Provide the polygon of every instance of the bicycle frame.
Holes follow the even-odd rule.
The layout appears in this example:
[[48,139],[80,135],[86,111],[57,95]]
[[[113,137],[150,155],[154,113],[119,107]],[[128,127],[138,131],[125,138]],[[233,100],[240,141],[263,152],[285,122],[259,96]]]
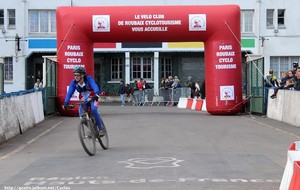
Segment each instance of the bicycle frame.
[[92,101],[88,100],[90,101],[81,101],[79,104],[80,108],[81,106],[84,112],[80,117],[81,120],[87,120],[91,124],[90,126],[95,136],[97,137],[98,133],[98,127],[96,126],[96,122],[94,116],[93,117],[88,107],[86,109],[85,103],[89,103]]
[[[101,120],[103,128],[104,128],[104,134],[103,136],[99,136],[99,129],[96,121],[89,108],[90,107],[85,104],[87,103],[91,103],[92,101],[91,100],[87,101],[82,101],[76,104],[80,106],[79,109],[84,109],[82,110],[83,112],[81,116],[80,114],[80,124],[78,129],[80,141],[84,149],[87,153],[88,155],[93,156],[96,152],[96,147],[95,143],[97,139],[101,146],[104,150],[108,149],[109,143],[107,132],[104,122]],[[74,105],[70,105],[70,109],[74,109]],[[88,148],[91,146],[92,144],[92,148]],[[91,139],[92,143],[90,141]],[[88,141],[90,142],[85,142]]]

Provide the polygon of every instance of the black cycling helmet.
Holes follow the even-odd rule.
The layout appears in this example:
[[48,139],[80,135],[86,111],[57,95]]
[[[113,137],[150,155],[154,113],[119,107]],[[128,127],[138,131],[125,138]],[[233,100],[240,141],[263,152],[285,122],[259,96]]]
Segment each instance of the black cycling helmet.
[[86,72],[85,68],[82,66],[76,66],[75,68],[74,66],[73,73],[81,73],[85,74]]

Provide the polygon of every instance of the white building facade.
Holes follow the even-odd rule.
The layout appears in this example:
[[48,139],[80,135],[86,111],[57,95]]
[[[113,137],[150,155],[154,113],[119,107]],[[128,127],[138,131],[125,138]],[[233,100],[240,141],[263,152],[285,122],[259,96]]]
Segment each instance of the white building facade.
[[[199,0],[189,0],[185,1],[173,0],[167,0],[163,1],[157,0],[148,1],[144,0],[136,1],[131,0],[125,1],[116,0],[112,1],[104,0],[100,1],[86,0],[46,0],[42,1],[28,0],[0,0],[0,57],[4,64],[4,92],[10,92],[33,88],[36,78],[43,78],[48,70],[42,67],[46,56],[55,57],[57,49],[56,44],[56,16],[55,11],[58,6],[128,6],[167,5],[216,5],[237,4],[241,7],[242,61],[245,65],[246,54],[250,60],[254,57],[263,57],[265,61],[264,76],[270,68],[274,70],[276,75],[280,76],[280,72],[292,69],[292,63],[300,63],[300,24],[300,15],[297,10],[300,5],[300,0],[256,0],[248,1],[226,0],[213,0],[209,1]],[[95,44],[94,48],[95,66],[95,78],[103,90],[107,90],[110,94],[114,94],[120,80],[125,80],[128,84],[139,78],[144,78],[158,91],[161,79],[170,75],[179,77],[183,84],[188,76],[192,76],[195,81],[204,79],[204,46],[202,42],[194,42],[174,43],[170,42],[150,43],[117,43]],[[159,63],[155,67],[153,63]],[[129,64],[129,68],[124,67]],[[159,73],[154,76],[154,72]],[[159,76],[159,78],[152,77]]]

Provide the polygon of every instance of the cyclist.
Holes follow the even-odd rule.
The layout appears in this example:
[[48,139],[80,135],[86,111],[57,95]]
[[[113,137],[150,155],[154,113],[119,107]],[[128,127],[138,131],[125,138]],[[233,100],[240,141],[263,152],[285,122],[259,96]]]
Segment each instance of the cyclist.
[[[86,69],[82,66],[76,66],[73,70],[74,75],[75,79],[72,80],[69,86],[69,88],[64,101],[63,109],[68,110],[69,108],[69,103],[70,99],[75,91],[76,89],[80,94],[82,98],[80,99],[83,101],[93,100],[89,104],[88,102],[83,106],[90,106],[92,114],[93,114],[96,120],[99,130],[99,135],[100,137],[104,135],[103,130],[101,123],[101,118],[97,108],[98,108],[98,100],[100,92],[100,90],[98,86],[92,76],[86,74]],[[80,105],[79,110],[79,115],[81,116],[84,110]],[[95,95],[91,98],[91,91],[93,90]]]

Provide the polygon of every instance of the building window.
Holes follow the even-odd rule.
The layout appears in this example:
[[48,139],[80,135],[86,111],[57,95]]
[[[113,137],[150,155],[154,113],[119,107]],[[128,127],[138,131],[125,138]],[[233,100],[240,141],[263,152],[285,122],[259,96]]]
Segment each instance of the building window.
[[16,24],[16,20],[15,9],[9,9],[8,12],[8,28],[15,28]]
[[277,23],[279,28],[282,27],[280,28],[284,27],[285,23],[285,9],[278,9],[277,15],[278,15],[277,19]]
[[3,28],[4,26],[4,10],[2,9],[0,9],[0,27]]
[[170,58],[161,58],[160,69],[161,67],[160,72],[161,72],[160,77],[163,78],[167,78],[168,76],[172,76],[172,59]]
[[56,31],[56,12],[55,11],[51,11],[51,19],[50,17],[51,25],[51,32],[55,33]]
[[268,28],[274,28],[274,9],[267,9],[266,22],[267,29]]
[[241,32],[244,33],[254,33],[254,18],[253,20],[254,14],[254,10],[242,10],[241,13]]
[[143,78],[149,80],[154,80],[152,79],[153,73],[153,62],[151,57],[132,57],[131,60],[131,73],[132,79],[130,80],[135,80],[141,78]]
[[279,28],[285,28],[285,9],[278,9],[277,12],[277,16],[276,18],[276,14],[274,9],[267,9],[267,11],[266,24],[267,28],[271,28],[272,29],[276,27],[277,26]]
[[55,11],[43,10],[45,11],[29,11],[29,25],[30,33],[55,33],[56,31],[56,22]]
[[132,70],[131,68],[132,72],[132,75],[131,75],[133,79],[136,79],[141,78],[141,59],[137,57],[132,57],[131,60]]
[[152,81],[152,58],[148,57],[144,57],[143,60],[143,65],[142,69],[143,67],[142,71],[143,69],[143,74],[142,78],[151,79]]
[[123,78],[123,63],[122,58],[112,58],[111,61],[111,80],[122,80]]
[[8,57],[4,58],[4,80],[7,81],[12,81],[13,79],[13,58],[11,57]]
[[273,69],[275,75],[279,78],[281,78],[281,73],[289,70],[293,70],[293,63],[300,63],[300,57],[294,56],[296,57],[281,57],[273,56],[275,57],[270,57],[270,69]]

